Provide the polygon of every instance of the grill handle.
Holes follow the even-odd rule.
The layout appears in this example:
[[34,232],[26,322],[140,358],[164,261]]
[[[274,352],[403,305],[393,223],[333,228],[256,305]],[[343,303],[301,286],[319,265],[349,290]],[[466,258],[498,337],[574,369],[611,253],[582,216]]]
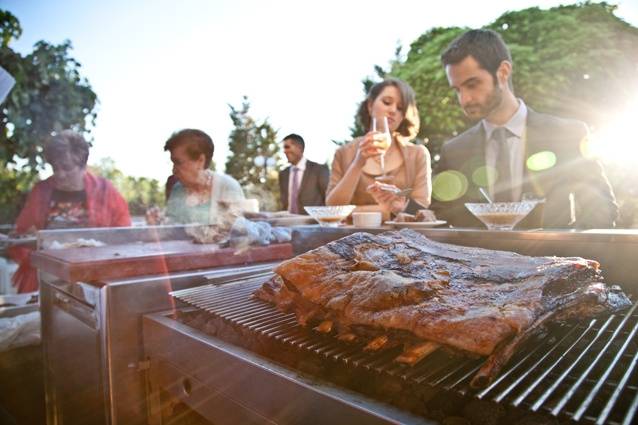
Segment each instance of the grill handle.
[[97,319],[96,314],[94,309],[89,307],[73,298],[60,293],[54,293],[54,305],[93,329],[98,329]]

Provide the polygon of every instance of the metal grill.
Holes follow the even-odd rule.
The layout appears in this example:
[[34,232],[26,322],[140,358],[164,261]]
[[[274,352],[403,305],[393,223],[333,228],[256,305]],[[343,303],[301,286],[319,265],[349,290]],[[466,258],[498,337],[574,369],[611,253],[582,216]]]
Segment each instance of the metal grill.
[[250,296],[265,281],[261,276],[219,286],[209,285],[176,292],[171,294],[176,298],[244,330],[349,367],[404,380],[416,385],[426,385],[447,391],[454,391],[462,395],[502,403],[584,423],[626,425],[634,423],[638,404],[638,374],[635,369],[638,358],[638,323],[637,304],[621,315],[611,315],[569,325],[559,324],[550,326],[546,334],[527,343],[510,362],[490,386],[479,392],[470,389],[469,382],[484,360],[461,358],[439,349],[412,367],[392,361],[400,353],[401,347],[375,352],[363,351],[364,343],[346,344],[331,336],[317,333],[298,324],[293,313],[284,314],[271,305]]

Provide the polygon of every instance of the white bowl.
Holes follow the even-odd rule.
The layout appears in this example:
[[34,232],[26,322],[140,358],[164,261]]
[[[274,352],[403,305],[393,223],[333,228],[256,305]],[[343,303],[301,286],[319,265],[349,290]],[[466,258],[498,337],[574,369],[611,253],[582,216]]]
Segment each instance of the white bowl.
[[382,212],[352,212],[353,223],[355,227],[377,227],[381,226],[382,222]]
[[476,217],[491,230],[512,230],[514,226],[529,214],[534,208],[539,201],[533,201],[510,202],[480,203],[465,203],[466,208]]
[[342,205],[340,206],[305,206],[304,208],[308,214],[314,218],[322,227],[337,227],[342,220],[349,216],[356,207],[355,205]]

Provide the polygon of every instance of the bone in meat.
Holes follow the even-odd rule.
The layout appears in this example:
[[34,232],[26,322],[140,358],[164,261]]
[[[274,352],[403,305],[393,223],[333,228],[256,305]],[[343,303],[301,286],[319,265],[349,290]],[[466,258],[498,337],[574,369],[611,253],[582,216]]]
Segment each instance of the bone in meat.
[[[296,313],[301,324],[331,320],[339,334],[369,330],[371,339],[384,335],[402,338],[406,346],[427,341],[484,356],[495,354],[486,378],[475,381],[482,385],[492,379],[512,354],[503,349],[513,343],[512,353],[520,346],[515,341],[523,341],[540,326],[545,316],[558,317],[566,310],[577,311],[579,316],[587,316],[603,310],[612,310],[630,305],[627,297],[621,291],[611,303],[610,288],[600,282],[602,278],[597,262],[580,258],[529,257],[507,252],[457,246],[432,241],[408,229],[375,235],[356,233],[296,257],[279,265],[275,271],[280,278],[277,285],[261,289],[255,295]],[[575,295],[592,292],[593,287],[599,294],[595,302]]]

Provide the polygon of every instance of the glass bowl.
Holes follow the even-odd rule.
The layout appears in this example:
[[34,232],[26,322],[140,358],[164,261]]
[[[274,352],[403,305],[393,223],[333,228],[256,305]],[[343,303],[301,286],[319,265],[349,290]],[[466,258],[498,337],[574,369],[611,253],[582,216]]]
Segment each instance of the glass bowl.
[[476,217],[490,230],[510,230],[533,210],[538,201],[529,200],[531,201],[511,202],[479,203],[465,203],[465,207]]
[[317,221],[322,227],[337,227],[342,220],[349,216],[356,207],[355,205],[342,205],[340,206],[308,206],[304,207],[305,211]]

